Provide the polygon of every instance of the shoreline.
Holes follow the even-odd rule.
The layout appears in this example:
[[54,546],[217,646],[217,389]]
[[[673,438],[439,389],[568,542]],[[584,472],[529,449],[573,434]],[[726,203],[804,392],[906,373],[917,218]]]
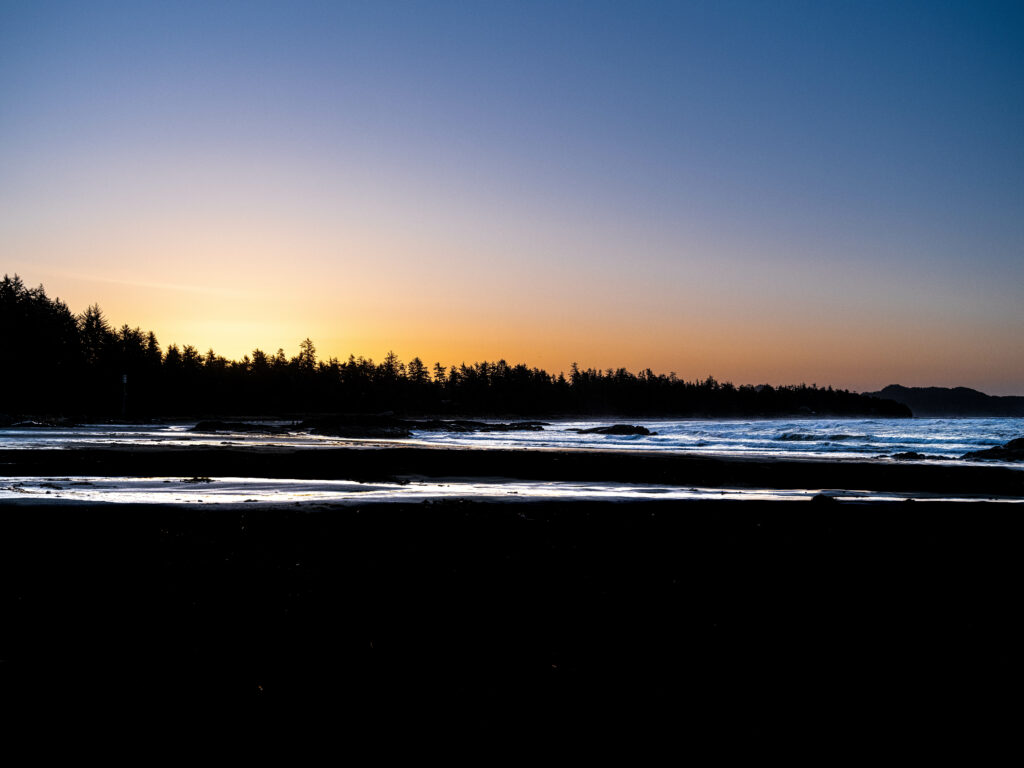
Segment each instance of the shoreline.
[[[945,738],[951,729],[969,739],[1011,731],[1010,715],[996,705],[1024,681],[1018,658],[1024,637],[1014,606],[1023,572],[1018,552],[1024,521],[1015,504],[981,501],[698,498],[672,501],[654,496],[640,500],[439,498],[208,504],[0,501],[0,620],[9,630],[0,637],[0,690],[45,706],[68,689],[141,703],[259,702],[298,706],[315,701],[323,715],[345,710],[349,727],[392,733],[396,727],[427,727],[493,734],[522,730],[559,735],[613,728],[629,733],[681,733],[747,743],[870,742]],[[629,451],[436,448],[380,445],[320,449],[144,446],[0,451],[0,477],[261,478],[400,482],[414,478],[537,483],[568,481],[713,488],[841,488],[887,492],[981,494],[1024,500],[1024,471],[1006,466],[745,458]]]
[[404,478],[504,478],[528,481],[592,481],[683,486],[773,489],[839,489],[883,492],[1024,497],[1024,470],[1010,466],[979,463],[962,465],[872,461],[767,458],[759,459],[656,452],[546,449],[521,449],[388,446],[367,447],[350,446],[313,449],[266,447],[108,447],[62,449],[0,450],[0,477],[28,476],[165,477],[236,477],[371,481],[400,481]]
[[551,502],[587,502],[628,505],[648,501],[668,501],[681,503],[730,502],[799,502],[861,504],[917,501],[965,504],[980,502],[996,504],[1024,504],[1024,498],[983,494],[907,493],[834,489],[776,489],[727,487],[683,487],[670,485],[558,481],[527,481],[497,477],[454,477],[432,478],[409,476],[389,482],[363,482],[348,480],[307,480],[240,477],[115,477],[71,476],[25,477],[15,476],[0,484],[0,503],[11,506],[159,505],[186,508],[200,504],[237,511],[258,506],[262,509],[318,508],[325,505],[343,506],[462,502],[516,505]]

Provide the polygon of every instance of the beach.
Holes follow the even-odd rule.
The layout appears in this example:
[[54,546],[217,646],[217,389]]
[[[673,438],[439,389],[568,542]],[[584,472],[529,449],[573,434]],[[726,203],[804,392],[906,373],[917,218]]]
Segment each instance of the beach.
[[[0,504],[4,632],[0,668],[5,691],[24,700],[114,696],[124,701],[258,701],[356,708],[364,725],[434,722],[485,732],[518,728],[541,732],[608,726],[701,733],[749,741],[825,737],[880,740],[887,734],[996,733],[1010,716],[994,704],[1020,682],[1018,596],[1022,524],[1018,505],[969,501],[840,501],[821,496],[798,501],[534,501],[513,503],[429,498],[421,503],[216,505],[11,503]],[[1020,494],[1019,472],[1003,467],[938,467],[892,464],[869,470],[856,463],[698,461],[687,457],[632,457],[598,453],[376,449],[277,452],[225,451],[27,451],[1,457],[5,474],[207,475],[231,474],[243,465],[253,475],[392,477],[407,474],[591,477],[596,473],[630,482],[693,479],[813,486],[902,488]]]
[[19,450],[0,450],[0,478],[16,476],[195,477],[243,477],[372,482],[405,481],[415,478],[485,478],[542,482],[592,481],[728,488],[781,489],[835,489],[932,494],[959,494],[984,498],[1024,498],[1024,472],[1004,463],[972,463],[900,462],[875,460],[717,456],[632,450],[476,449],[392,445],[382,442],[374,445],[354,444],[345,447],[306,449],[261,446],[165,447],[151,445]]

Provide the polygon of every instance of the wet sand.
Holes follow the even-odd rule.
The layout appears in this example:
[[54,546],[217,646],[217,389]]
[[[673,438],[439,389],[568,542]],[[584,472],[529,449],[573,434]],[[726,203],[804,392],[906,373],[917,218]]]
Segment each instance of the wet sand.
[[982,463],[958,465],[905,462],[715,457],[630,451],[562,450],[493,450],[389,446],[320,449],[250,448],[168,448],[164,447],[15,450],[0,451],[0,476],[59,476],[246,477],[388,481],[410,477],[510,478],[545,481],[566,480],[664,484],[682,486],[793,489],[837,489],[936,494],[1024,497],[1024,470]]
[[345,726],[399,730],[414,722],[462,733],[469,731],[668,733],[757,745],[831,740],[834,745],[1000,737],[1015,724],[1001,697],[1016,696],[1021,681],[1019,597],[1022,518],[1015,506],[992,503],[648,502],[610,504],[574,502],[514,504],[463,502],[358,506],[311,505],[234,510],[127,505],[0,507],[0,560],[3,570],[0,681],[8,696],[37,701],[113,697],[134,703],[263,701],[349,712]]

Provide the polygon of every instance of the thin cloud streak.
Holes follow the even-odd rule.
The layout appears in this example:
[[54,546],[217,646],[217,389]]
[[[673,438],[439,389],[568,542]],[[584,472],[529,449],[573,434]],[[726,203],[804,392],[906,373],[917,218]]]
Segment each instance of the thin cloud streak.
[[203,285],[119,278],[106,276],[92,275],[60,269],[52,269],[53,273],[79,281],[116,285],[131,288],[163,290],[204,295],[238,298],[258,298],[252,291],[244,291],[217,285]]

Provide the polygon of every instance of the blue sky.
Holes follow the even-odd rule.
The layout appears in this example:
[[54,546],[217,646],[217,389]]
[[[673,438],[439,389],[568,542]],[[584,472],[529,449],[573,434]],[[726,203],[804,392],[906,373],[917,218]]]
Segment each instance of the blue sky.
[[576,359],[583,365],[640,367],[747,382],[812,381],[868,389],[891,383],[977,386],[991,392],[1024,393],[1024,7],[1018,3],[727,2],[691,3],[201,3],[1,3],[0,8],[0,247],[5,269],[64,297],[76,310],[98,300],[113,320],[155,329],[162,342],[191,343],[237,357],[254,347],[290,349],[310,335],[324,354],[382,356],[388,349],[445,362],[504,357],[560,370]]

